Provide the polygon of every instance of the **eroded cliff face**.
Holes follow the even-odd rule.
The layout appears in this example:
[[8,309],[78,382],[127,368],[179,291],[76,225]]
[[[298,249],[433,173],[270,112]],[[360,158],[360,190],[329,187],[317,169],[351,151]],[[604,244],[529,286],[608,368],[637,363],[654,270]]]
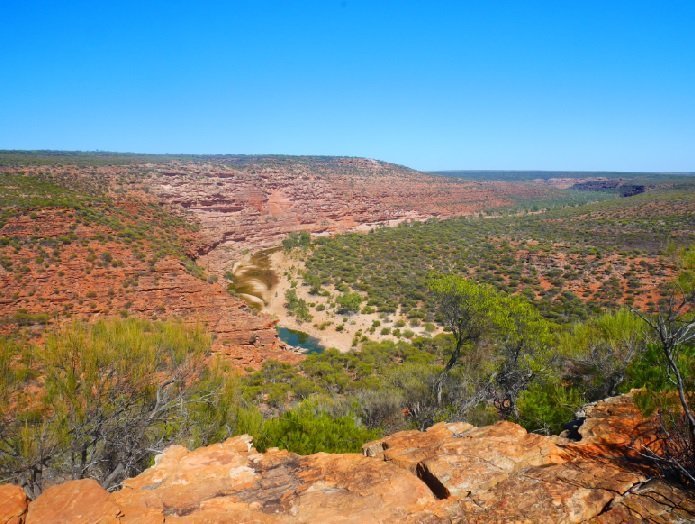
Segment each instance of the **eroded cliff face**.
[[200,264],[221,275],[244,253],[278,244],[291,231],[307,231],[317,234],[327,234],[380,224],[393,224],[401,221],[466,215],[510,204],[515,197],[533,195],[542,189],[530,184],[484,183],[427,175],[402,166],[363,158],[331,157],[269,157],[230,158],[205,162],[175,162],[113,166],[96,166],[24,167],[22,171],[45,173],[57,180],[96,190],[106,190],[115,195],[130,195],[152,199],[167,207],[183,211],[200,225],[200,243],[194,248]]
[[424,432],[405,431],[365,445],[363,454],[320,454],[301,456],[277,449],[258,454],[248,436],[234,437],[225,442],[191,451],[175,445],[156,458],[154,467],[125,482],[122,490],[109,494],[93,480],[72,481],[47,489],[37,500],[28,504],[16,487],[0,485],[0,496],[7,500],[0,504],[0,522],[46,523],[51,522],[358,522],[603,522],[692,522],[695,518],[695,500],[679,488],[651,478],[648,470],[624,457],[653,434],[653,423],[642,418],[628,395],[607,400],[588,407],[580,441],[529,434],[522,428],[509,422],[478,428],[465,423],[438,424]]
[[221,283],[209,281],[188,271],[184,260],[169,253],[155,254],[156,249],[143,240],[144,245],[129,243],[115,227],[81,221],[73,209],[47,208],[9,217],[0,228],[0,238],[10,238],[11,242],[0,245],[0,334],[15,332],[19,329],[29,330],[40,336],[43,327],[77,319],[93,320],[111,316],[128,315],[150,319],[178,319],[185,324],[202,324],[213,337],[212,350],[240,369],[260,367],[263,361],[271,359],[296,363],[302,356],[282,349],[276,334],[274,319],[255,312],[243,301],[230,295]]
[[[153,319],[177,317],[188,323],[203,323],[214,337],[214,351],[227,357],[237,368],[258,367],[267,359],[295,362],[302,357],[281,348],[272,319],[249,309],[243,301],[229,295],[224,288],[224,274],[246,253],[279,244],[287,233],[300,230],[323,234],[429,217],[463,215],[510,203],[509,196],[525,189],[429,176],[401,166],[366,159],[330,157],[227,157],[218,161],[89,166],[65,165],[3,167],[0,174],[22,173],[41,176],[75,192],[85,203],[81,209],[39,206],[12,212],[0,226],[0,237],[10,241],[0,245],[0,332],[13,332],[19,323],[38,325],[72,318],[87,319],[126,314]],[[158,229],[173,234],[167,218],[157,211],[166,208],[195,226],[195,231],[181,229],[174,237],[182,244],[181,250],[193,258],[216,282],[195,277],[180,258],[159,251],[167,248],[167,241],[155,245],[146,238],[133,242],[126,229],[135,225],[141,228],[156,220]],[[108,196],[113,209],[99,209],[100,194]],[[89,219],[93,211],[97,212],[99,220]]]
[[246,250],[254,250],[278,244],[287,233],[295,231],[307,231],[317,234],[334,233],[376,224],[392,224],[405,220],[420,220],[431,217],[470,214],[506,201],[500,201],[491,188],[475,183],[466,183],[433,177],[375,162],[363,161],[356,172],[342,173],[299,165],[279,167],[264,165],[247,166],[243,171],[223,166],[189,166],[179,171],[149,173],[148,182],[151,192],[164,202],[181,207],[194,215],[201,225],[201,232],[206,241],[200,252],[200,263],[216,272],[223,271]]

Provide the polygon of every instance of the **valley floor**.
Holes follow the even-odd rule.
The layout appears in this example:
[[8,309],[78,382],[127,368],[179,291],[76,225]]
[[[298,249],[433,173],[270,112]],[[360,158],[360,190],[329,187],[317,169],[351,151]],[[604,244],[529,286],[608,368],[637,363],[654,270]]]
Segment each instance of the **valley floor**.
[[[382,327],[393,328],[399,322],[407,324],[398,329],[402,331],[410,330],[413,334],[409,336],[431,336],[442,331],[438,327],[428,334],[423,325],[417,326],[408,326],[406,316],[394,315],[385,316],[377,312],[367,313],[361,312],[349,315],[342,315],[330,308],[330,299],[340,293],[332,286],[325,289],[331,294],[327,296],[311,295],[308,286],[301,285],[301,275],[304,270],[304,264],[301,257],[278,249],[270,255],[271,268],[278,277],[278,282],[267,295],[268,301],[263,311],[278,319],[278,325],[303,332],[320,340],[325,347],[337,349],[342,352],[351,351],[355,346],[355,338],[364,334],[374,341],[398,341],[400,337],[380,334]],[[299,320],[287,311],[285,293],[292,288],[293,282],[297,282],[296,288],[297,296],[309,304],[315,304],[309,309],[313,320],[305,322]],[[369,332],[375,322],[380,324]],[[325,309],[317,310],[318,305],[323,305]]]

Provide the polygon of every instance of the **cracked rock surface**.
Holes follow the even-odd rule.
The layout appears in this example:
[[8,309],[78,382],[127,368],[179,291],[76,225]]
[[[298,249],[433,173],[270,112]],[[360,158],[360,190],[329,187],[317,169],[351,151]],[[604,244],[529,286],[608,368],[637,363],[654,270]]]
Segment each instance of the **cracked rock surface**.
[[127,522],[131,523],[198,522],[264,523],[269,522],[546,522],[550,523],[695,522],[695,502],[692,495],[676,486],[651,478],[648,470],[628,458],[631,448],[649,440],[653,425],[641,417],[629,394],[589,405],[579,442],[560,437],[544,437],[527,433],[523,428],[508,422],[478,428],[465,423],[440,423],[423,432],[405,431],[364,445],[364,454],[318,454],[302,456],[275,448],[258,454],[248,436],[231,437],[226,442],[189,451],[179,446],[170,447],[142,474],[125,482],[122,490],[109,494],[92,480],[71,481],[47,489],[37,500],[28,504],[16,487],[0,485],[0,522]]

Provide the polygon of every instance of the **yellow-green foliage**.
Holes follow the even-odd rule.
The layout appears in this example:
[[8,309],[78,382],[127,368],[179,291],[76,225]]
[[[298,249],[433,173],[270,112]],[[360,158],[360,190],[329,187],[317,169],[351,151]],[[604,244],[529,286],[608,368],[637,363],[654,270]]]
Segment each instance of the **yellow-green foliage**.
[[644,322],[628,309],[621,309],[614,312],[601,315],[577,325],[562,335],[559,348],[561,353],[568,358],[573,367],[571,381],[586,393],[588,400],[597,400],[617,394],[626,383],[630,383],[629,371],[632,363],[643,358],[648,344],[648,340]]
[[309,454],[321,451],[336,453],[358,452],[362,444],[379,437],[381,433],[377,430],[371,430],[359,425],[354,416],[342,416],[334,417],[319,408],[314,403],[304,402],[297,408],[286,412],[276,418],[272,418],[264,421],[256,428],[250,429],[257,447],[261,452],[269,447],[276,446],[302,454]]
[[43,475],[68,475],[74,478],[93,476],[109,486],[124,476],[135,473],[148,463],[151,447],[174,441],[178,435],[186,433],[188,400],[204,372],[204,358],[209,350],[209,338],[201,328],[187,328],[178,322],[152,322],[136,319],[101,320],[93,324],[73,323],[48,336],[41,346],[4,342],[0,362],[2,405],[0,452],[0,472],[28,486],[29,491],[41,490]]

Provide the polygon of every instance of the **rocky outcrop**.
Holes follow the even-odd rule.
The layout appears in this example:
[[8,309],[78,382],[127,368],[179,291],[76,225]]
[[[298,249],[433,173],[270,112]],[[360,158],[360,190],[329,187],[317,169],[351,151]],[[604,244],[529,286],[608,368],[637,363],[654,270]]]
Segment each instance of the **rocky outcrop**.
[[422,479],[443,502],[448,518],[476,522],[525,521],[532,522],[641,522],[643,518],[650,522],[666,522],[695,519],[695,501],[679,489],[659,481],[650,481],[650,470],[630,458],[639,447],[653,440],[655,425],[642,416],[629,395],[596,403],[587,407],[582,415],[586,417],[579,431],[581,438],[578,442],[562,437],[546,437],[530,434],[515,424],[501,422],[493,426],[477,428],[464,423],[436,425],[424,432],[407,431],[364,445],[365,454],[396,464]]
[[[632,447],[651,438],[653,429],[626,395],[589,406],[579,432],[582,440],[534,435],[509,422],[478,428],[465,423],[438,424],[424,432],[406,431],[364,445],[364,454],[319,454],[303,456],[275,449],[258,454],[248,436],[234,437],[225,442],[191,451],[175,445],[154,459],[156,464],[137,477],[127,480],[120,491],[109,494],[91,480],[72,481],[50,488],[29,505],[26,523],[69,522],[236,522],[240,523],[293,522],[545,522],[549,523],[695,522],[695,499],[680,488],[651,478],[648,470],[625,456]],[[21,500],[14,510],[9,503],[2,514],[22,515]],[[2,486],[0,493],[15,493],[16,489]]]
[[24,491],[18,486],[8,484],[0,485],[0,524],[21,524],[25,518],[28,506],[28,501]]

